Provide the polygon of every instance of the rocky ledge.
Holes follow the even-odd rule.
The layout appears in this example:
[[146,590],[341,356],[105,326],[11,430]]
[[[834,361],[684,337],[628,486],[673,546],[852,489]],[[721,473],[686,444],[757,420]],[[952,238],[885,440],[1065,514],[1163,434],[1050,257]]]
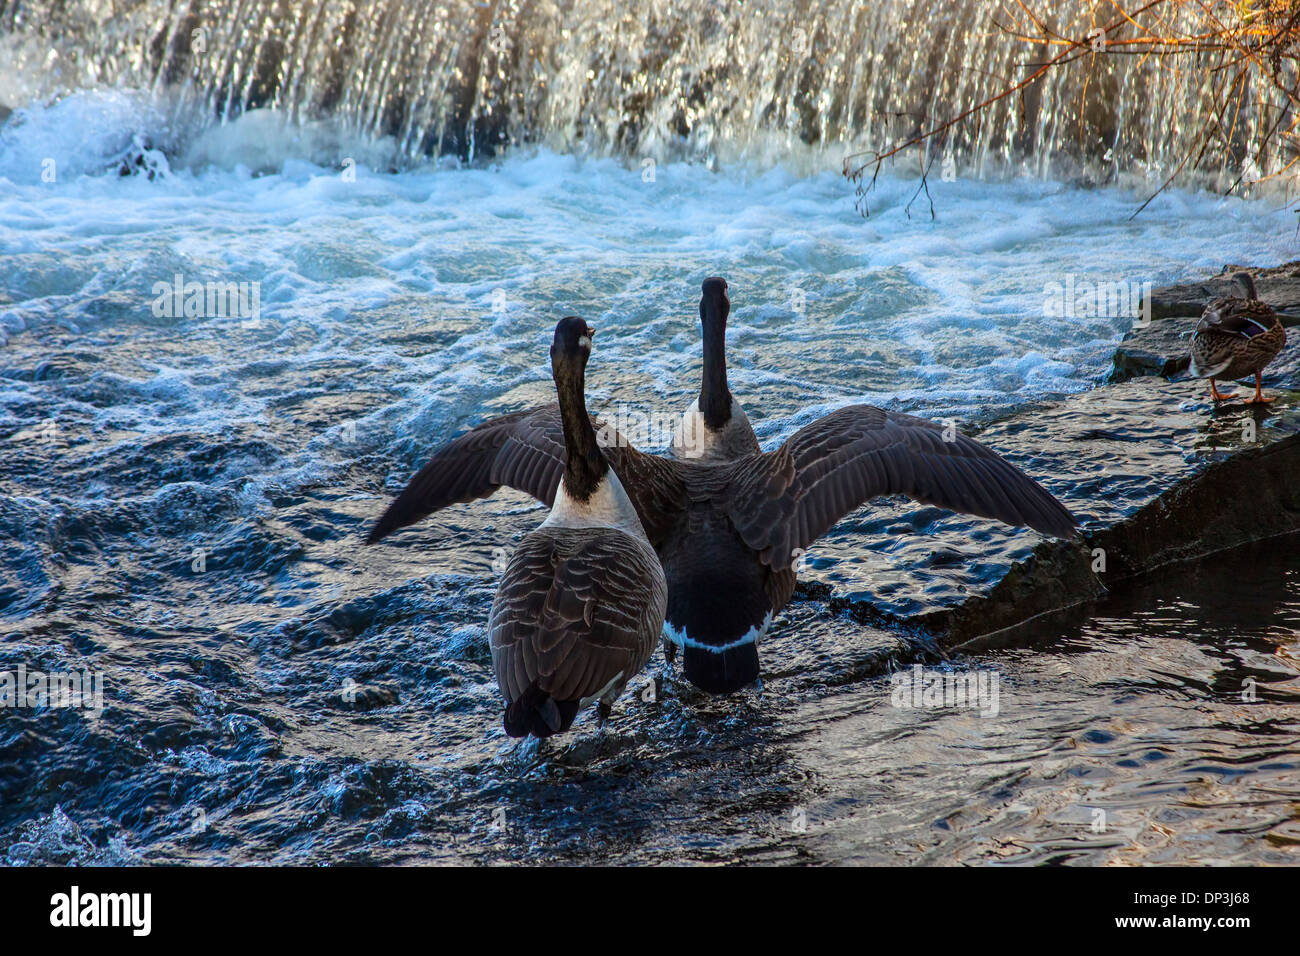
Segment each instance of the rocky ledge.
[[[1151,292],[1149,305],[1144,303],[1143,313],[1149,312],[1150,320],[1139,322],[1124,338],[1116,352],[1109,382],[1116,383],[1147,375],[1174,376],[1186,371],[1189,365],[1188,342],[1206,305],[1217,297],[1242,294],[1232,275],[1244,271],[1253,275],[1260,298],[1278,310],[1286,327],[1300,326],[1300,260],[1270,269],[1261,269],[1232,265],[1225,266],[1222,272],[1201,282],[1155,288]],[[1287,349],[1266,371],[1265,384],[1282,385],[1300,379],[1300,349]]]
[[[882,534],[893,566],[866,569],[858,579],[834,561],[801,575],[804,597],[840,619],[854,620],[875,636],[870,652],[851,669],[861,676],[906,660],[958,650],[973,650],[1049,627],[1052,614],[1085,605],[1155,570],[1300,529],[1300,335],[1269,368],[1265,387],[1278,401],[1264,408],[1231,401],[1213,406],[1204,382],[1176,377],[1186,366],[1186,342],[1207,300],[1229,293],[1232,273],[1241,268],[1229,266],[1223,274],[1199,283],[1153,290],[1153,322],[1129,335],[1117,350],[1113,381],[1057,403],[1028,407],[983,428],[977,436],[1049,486],[1082,520],[1082,537],[1077,542],[1050,541],[953,516],[920,526],[928,511],[910,502],[885,502],[865,520],[832,533],[825,550],[833,555],[840,534]],[[1262,299],[1300,316],[1300,262],[1272,270],[1252,270]],[[910,604],[892,595],[920,596]]]

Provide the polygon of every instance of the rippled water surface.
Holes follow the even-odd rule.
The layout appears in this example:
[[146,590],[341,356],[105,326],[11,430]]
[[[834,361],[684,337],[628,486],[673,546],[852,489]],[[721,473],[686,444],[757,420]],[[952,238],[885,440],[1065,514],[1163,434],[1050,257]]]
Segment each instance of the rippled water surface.
[[[1096,385],[1130,317],[1043,317],[1043,284],[1069,276],[1161,282],[1239,262],[1278,262],[1295,225],[1271,206],[1170,191],[1130,223],[1135,196],[1049,184],[936,183],[937,219],[904,214],[915,184],[886,180],[866,222],[839,177],[665,165],[646,183],[640,169],[539,153],[491,169],[342,176],[302,162],[256,178],[245,169],[180,170],[160,178],[77,175],[43,185],[17,168],[41,143],[16,138],[0,158],[0,595],[0,668],[103,671],[106,709],[97,719],[71,709],[0,712],[0,849],[10,861],[420,862],[447,860],[1074,862],[1294,861],[1297,830],[1296,668],[1300,573],[1292,542],[1237,554],[1145,584],[1142,590],[955,663],[1000,675],[1000,713],[893,707],[884,663],[911,639],[856,622],[807,594],[783,614],[765,654],[764,690],[711,701],[672,681],[655,695],[639,680],[602,736],[586,720],[563,742],[520,747],[504,738],[483,630],[500,558],[542,513],[513,493],[448,511],[372,550],[360,548],[360,533],[434,446],[484,417],[546,399],[550,389],[545,349],[556,318],[575,311],[600,329],[590,373],[592,409],[666,416],[688,403],[699,373],[696,308],[700,278],[721,273],[732,282],[731,381],[768,444],[835,404],[861,399],[968,424]],[[883,605],[906,618],[992,582],[1036,537],[893,502],[884,520],[861,515],[835,532],[808,576],[871,600],[874,561],[883,554],[927,581]],[[155,315],[153,286],[180,274],[188,281],[258,281],[261,313],[244,319]],[[980,548],[978,562],[928,544],[931,534]],[[1036,474],[1085,515],[1072,482]]]

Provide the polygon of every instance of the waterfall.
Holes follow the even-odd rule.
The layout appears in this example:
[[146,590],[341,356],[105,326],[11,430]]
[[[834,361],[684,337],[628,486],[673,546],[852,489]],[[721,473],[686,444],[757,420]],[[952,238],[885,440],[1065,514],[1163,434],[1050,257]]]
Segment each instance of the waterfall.
[[[326,122],[379,143],[394,169],[446,155],[474,162],[529,143],[582,154],[704,161],[773,160],[809,148],[835,162],[854,150],[894,145],[1006,88],[1049,55],[1048,47],[1007,35],[1005,4],[988,0],[796,0],[665,0],[637,5],[610,0],[42,0],[0,0],[0,105],[98,84],[147,89],[167,103],[176,129],[225,124],[254,109],[274,108],[288,123]],[[1111,55],[1103,49],[959,124],[938,148],[978,174],[1004,169],[1038,176],[1086,174],[1100,181],[1122,172],[1163,179],[1193,150],[1214,104],[1205,72],[1129,55]],[[1255,77],[1240,93],[1241,112],[1230,145],[1198,158],[1200,170],[1230,182],[1246,170],[1270,172],[1283,162],[1263,142],[1261,112],[1279,107]],[[1115,10],[1083,0],[1065,0],[1050,11],[1058,32],[1084,36]]]

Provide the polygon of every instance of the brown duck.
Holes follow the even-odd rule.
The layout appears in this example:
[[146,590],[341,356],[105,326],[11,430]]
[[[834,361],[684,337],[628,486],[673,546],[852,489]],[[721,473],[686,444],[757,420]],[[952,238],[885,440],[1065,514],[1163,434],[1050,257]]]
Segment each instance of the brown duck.
[[1254,397],[1247,400],[1247,404],[1270,403],[1276,399],[1262,396],[1261,371],[1274,359],[1286,343],[1286,333],[1274,309],[1259,299],[1252,277],[1242,271],[1233,276],[1246,292],[1246,297],[1228,296],[1213,300],[1206,307],[1190,343],[1191,372],[1194,377],[1209,379],[1212,399],[1218,401],[1236,396],[1219,392],[1214,379],[1240,380],[1253,374],[1256,388]]

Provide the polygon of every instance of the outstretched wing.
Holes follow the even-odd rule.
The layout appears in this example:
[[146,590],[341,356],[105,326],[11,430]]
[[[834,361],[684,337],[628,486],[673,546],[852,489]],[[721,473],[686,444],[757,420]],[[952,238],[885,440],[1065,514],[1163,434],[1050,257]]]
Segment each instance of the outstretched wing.
[[415,522],[446,506],[491,496],[502,484],[527,493],[551,506],[564,468],[565,451],[562,426],[557,404],[552,404],[491,419],[438,449],[381,516],[367,537],[367,544],[374,544],[392,532]]
[[982,444],[933,422],[864,405],[844,407],[799,430],[778,450],[737,462],[728,493],[728,513],[743,539],[773,568],[784,568],[839,520],[868,500],[881,495],[902,494],[920,502],[1024,526],[1058,537],[1073,537],[1077,523],[1069,511],[1044,488]]
[[[551,507],[564,469],[565,451],[562,423],[557,403],[493,418],[438,449],[387,509],[367,536],[367,544],[376,543],[387,535],[449,505],[491,496],[502,484],[529,494]],[[676,462],[637,451],[614,427],[592,420],[607,461],[623,483],[653,546],[662,541],[683,511],[685,498]]]

